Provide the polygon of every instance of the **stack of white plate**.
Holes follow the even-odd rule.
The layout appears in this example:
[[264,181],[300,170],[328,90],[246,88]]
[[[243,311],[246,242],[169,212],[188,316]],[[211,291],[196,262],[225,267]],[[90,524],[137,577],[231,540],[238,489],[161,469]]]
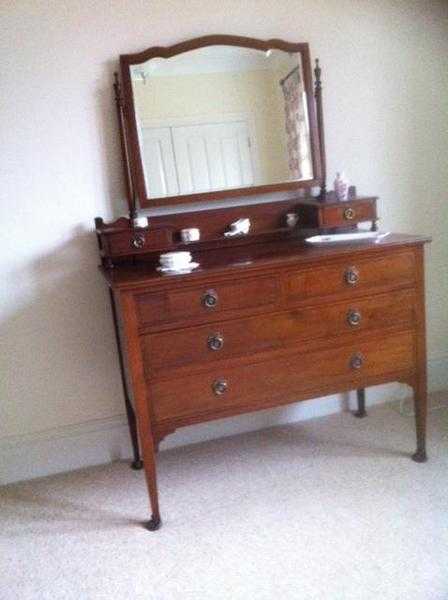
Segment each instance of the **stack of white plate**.
[[190,252],[186,251],[176,251],[165,253],[160,255],[159,261],[160,263],[157,270],[163,273],[177,273],[188,272],[200,265],[196,262],[192,262],[192,257]]

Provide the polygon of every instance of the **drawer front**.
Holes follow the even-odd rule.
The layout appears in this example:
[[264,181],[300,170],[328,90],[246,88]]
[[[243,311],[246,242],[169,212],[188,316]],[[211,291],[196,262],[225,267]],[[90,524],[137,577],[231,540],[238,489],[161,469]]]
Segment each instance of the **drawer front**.
[[394,374],[402,373],[411,374],[415,364],[414,336],[413,332],[403,332],[372,340],[365,340],[327,349],[290,356],[258,363],[229,368],[215,366],[205,373],[175,378],[165,381],[155,381],[149,385],[149,392],[157,421],[187,419],[199,415],[210,418],[217,418],[222,414],[228,414],[284,403],[300,399],[300,395],[339,391],[361,387],[367,382],[371,384],[376,381],[387,380],[389,373],[392,381]]
[[155,293],[138,294],[136,298],[138,317],[140,326],[159,324],[169,322],[177,323],[182,322],[188,323],[189,319],[197,318],[204,322],[216,320],[227,314],[231,315],[231,311],[248,308],[255,309],[261,307],[275,307],[280,301],[280,287],[278,278],[273,276],[266,276],[251,280],[236,282],[225,282],[189,288],[170,289]]
[[415,292],[411,290],[402,290],[355,301],[346,301],[324,306],[293,310],[288,312],[252,317],[166,332],[145,335],[141,337],[145,368],[147,378],[168,372],[173,368],[209,363],[255,353],[283,348],[308,339],[327,338],[346,334],[350,336],[356,335],[360,332],[382,328],[399,327],[403,329],[412,329],[415,319]]
[[414,253],[410,251],[376,258],[364,259],[348,258],[335,264],[288,274],[285,285],[286,299],[290,301],[304,300],[308,298],[329,296],[335,294],[344,294],[350,297],[354,297],[368,291],[379,291],[414,285],[416,274]]
[[374,202],[344,202],[339,205],[332,205],[322,208],[322,225],[325,227],[346,227],[354,223],[376,220],[376,207]]
[[143,230],[131,230],[107,235],[107,241],[109,250],[108,254],[112,256],[116,256],[133,254],[137,254],[141,252],[155,251],[164,248],[172,242],[172,232],[168,229],[159,229]]

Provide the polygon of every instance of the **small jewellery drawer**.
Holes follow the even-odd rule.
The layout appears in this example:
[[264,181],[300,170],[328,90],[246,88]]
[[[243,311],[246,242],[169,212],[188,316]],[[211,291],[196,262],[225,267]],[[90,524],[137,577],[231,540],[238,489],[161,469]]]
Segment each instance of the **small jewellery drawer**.
[[290,346],[304,340],[335,337],[346,334],[350,336],[362,331],[398,327],[402,329],[411,328],[414,322],[415,291],[411,290],[399,290],[399,291],[382,294],[352,302],[348,300],[334,304],[293,310],[286,312],[251,317],[141,336],[146,376],[148,379],[172,368],[198,366],[224,359],[229,359]]
[[413,332],[401,332],[369,340],[357,341],[323,350],[287,356],[281,360],[276,359],[233,367],[214,366],[200,376],[196,374],[183,377],[173,377],[169,380],[155,381],[149,384],[149,392],[157,421],[184,419],[202,414],[212,418],[218,418],[220,414],[230,414],[239,412],[293,401],[296,395],[311,393],[316,390],[337,392],[375,384],[395,375],[406,376],[411,374],[415,365],[415,341]]
[[108,234],[103,234],[103,240],[107,245],[107,254],[111,256],[117,256],[135,254],[142,252],[155,251],[163,248],[172,242],[172,231],[168,229],[138,229],[132,230]]
[[309,269],[288,274],[286,278],[285,291],[287,300],[299,300],[319,296],[323,297],[345,292],[350,294],[374,290],[380,291],[413,285],[416,277],[414,252],[409,251],[376,258],[364,259],[348,258],[335,264]]
[[376,206],[374,202],[368,202],[356,201],[354,202],[342,202],[334,205],[324,206],[322,212],[322,219],[321,226],[330,228],[337,227],[346,227],[351,224],[366,221],[372,221],[376,220]]
[[205,322],[215,320],[229,311],[247,308],[254,309],[261,307],[274,307],[280,300],[280,290],[279,281],[276,276],[266,276],[255,279],[229,282],[209,283],[200,286],[172,288],[158,292],[137,294],[136,299],[138,318],[140,326],[171,322],[187,322],[195,317]]

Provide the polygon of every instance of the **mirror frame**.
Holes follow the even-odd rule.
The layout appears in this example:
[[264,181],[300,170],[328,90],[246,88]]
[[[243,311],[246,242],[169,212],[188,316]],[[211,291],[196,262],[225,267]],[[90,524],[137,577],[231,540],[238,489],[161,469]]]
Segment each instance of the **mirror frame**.
[[[128,163],[127,167],[131,180],[128,184],[132,192],[134,208],[137,200],[142,208],[228,199],[257,194],[304,189],[323,185],[322,162],[311,69],[309,47],[308,43],[292,43],[279,39],[263,40],[245,37],[228,35],[210,35],[189,40],[167,47],[151,47],[139,53],[120,55],[120,67],[122,87],[122,97],[125,155]],[[144,175],[143,165],[139,142],[130,67],[157,57],[168,58],[189,51],[215,45],[227,45],[266,51],[272,49],[301,54],[304,85],[307,99],[313,172],[313,179],[281,182],[264,185],[173,196],[153,199],[149,197]]]

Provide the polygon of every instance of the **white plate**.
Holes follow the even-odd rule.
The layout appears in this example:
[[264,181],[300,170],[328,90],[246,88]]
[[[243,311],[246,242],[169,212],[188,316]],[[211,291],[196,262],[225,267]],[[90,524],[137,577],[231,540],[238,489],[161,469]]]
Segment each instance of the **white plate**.
[[314,236],[304,239],[308,243],[315,244],[353,241],[372,240],[378,241],[390,234],[388,232],[384,233],[376,232],[358,232],[356,233],[343,233],[339,234],[319,235]]
[[191,272],[193,270],[199,266],[199,263],[194,262],[190,262],[187,267],[178,268],[159,266],[156,268],[159,272],[167,274],[182,274]]

